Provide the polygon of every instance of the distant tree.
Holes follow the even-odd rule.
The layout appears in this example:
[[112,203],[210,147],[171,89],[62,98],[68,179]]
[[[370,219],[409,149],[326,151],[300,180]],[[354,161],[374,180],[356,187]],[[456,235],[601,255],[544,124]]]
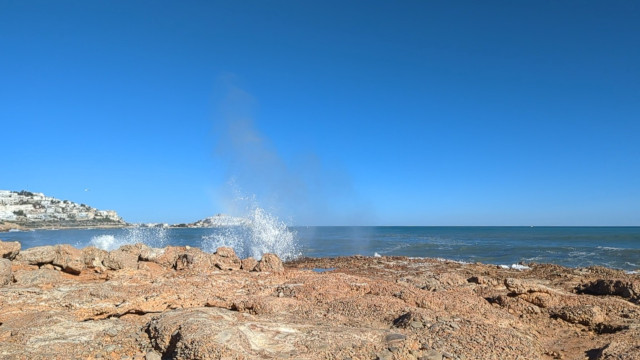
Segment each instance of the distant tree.
[[17,216],[24,216],[22,217],[26,216],[26,213],[22,210],[15,210],[17,211],[13,211],[13,214]]

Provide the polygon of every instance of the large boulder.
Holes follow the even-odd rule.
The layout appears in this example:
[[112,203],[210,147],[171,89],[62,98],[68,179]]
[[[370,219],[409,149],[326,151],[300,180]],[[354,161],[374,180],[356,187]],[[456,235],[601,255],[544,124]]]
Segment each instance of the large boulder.
[[124,245],[119,248],[119,250],[130,253],[138,257],[139,258],[141,253],[147,251],[151,248],[149,246],[143,243],[137,243],[135,244],[130,244]]
[[60,267],[64,271],[68,273],[74,274],[78,274],[85,269],[85,264],[83,251],[76,248],[70,245],[58,245],[56,248],[56,254],[52,263],[52,264]]
[[84,263],[87,268],[104,269],[103,261],[107,258],[109,254],[107,251],[91,246],[82,249]]
[[0,287],[8,284],[12,282],[11,262],[10,260],[2,258],[0,258]]
[[252,257],[248,257],[248,258],[241,260],[241,269],[243,270],[250,271],[254,271],[257,265],[258,265],[258,261],[256,260]]
[[636,303],[640,303],[640,281],[631,281],[615,279],[599,279],[594,281],[580,285],[576,289],[578,293],[582,293],[596,295],[613,295],[622,297]]
[[284,267],[282,262],[278,256],[270,253],[265,253],[256,267],[256,270],[262,272],[271,272],[280,273],[284,271]]
[[39,269],[35,270],[23,270],[17,271],[12,275],[18,285],[31,286],[57,283],[63,279],[60,271],[50,269]]
[[593,327],[594,326],[605,321],[605,315],[602,309],[595,305],[580,305],[576,306],[565,306],[551,310],[550,313],[552,317],[561,319],[573,324],[580,324]]
[[240,259],[237,256],[233,248],[229,247],[220,247],[212,257],[213,265],[222,270],[239,270],[242,264]]
[[150,262],[154,262],[161,256],[165,253],[165,249],[163,248],[157,248],[148,247],[141,249],[139,257],[140,262],[141,261]]
[[[191,247],[185,246],[178,247],[172,246],[167,246],[161,253],[151,254],[141,253],[141,259],[147,261],[152,261],[166,268],[175,269],[176,262],[179,256],[185,253]],[[145,260],[146,257],[149,260]]]
[[212,255],[204,252],[198,248],[186,247],[184,251],[178,254],[174,266],[175,270],[186,270],[207,271],[212,270],[213,266],[212,261]]
[[129,269],[137,269],[138,255],[129,251],[126,249],[116,249],[118,250],[111,251],[108,255],[103,261],[104,266],[112,270]]
[[6,242],[0,241],[0,257],[2,258],[6,258],[8,259],[13,260],[20,251],[21,247],[20,243],[16,241],[12,242]]
[[53,263],[53,262],[56,257],[56,246],[39,246],[20,251],[17,255],[15,259],[19,261],[25,262],[32,265],[40,265]]

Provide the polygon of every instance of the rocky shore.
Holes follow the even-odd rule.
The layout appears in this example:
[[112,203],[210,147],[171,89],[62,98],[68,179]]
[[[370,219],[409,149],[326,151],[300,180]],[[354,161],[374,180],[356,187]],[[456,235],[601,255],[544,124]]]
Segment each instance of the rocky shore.
[[283,264],[277,256],[268,253],[261,260],[239,259],[231,248],[220,248],[212,255],[190,247],[151,248],[139,243],[108,252],[95,248],[76,249],[68,245],[46,246],[21,250],[19,242],[0,242],[0,358],[5,359],[454,359],[640,359],[640,276],[600,267],[572,269],[554,265],[530,265],[530,269],[518,270],[486,265],[400,257],[306,258]]

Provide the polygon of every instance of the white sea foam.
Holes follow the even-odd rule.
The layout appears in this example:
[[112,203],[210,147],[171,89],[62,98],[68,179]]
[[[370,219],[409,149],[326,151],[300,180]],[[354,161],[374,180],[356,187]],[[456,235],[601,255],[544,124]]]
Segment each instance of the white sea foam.
[[441,258],[435,258],[435,260],[442,262],[447,262],[460,264],[465,265],[473,264],[470,262],[468,262],[456,260]]
[[152,247],[163,247],[167,245],[167,230],[163,228],[146,228],[135,227],[125,229],[120,235],[107,234],[97,235],[92,238],[89,244],[98,248],[109,251],[114,250],[124,245],[139,243],[143,243]]
[[627,250],[624,248],[610,247],[604,246],[599,246],[596,248],[603,250],[614,251],[618,251]]
[[209,235],[202,236],[202,246],[204,251],[211,252],[215,252],[218,247],[227,246],[233,248],[238,255],[243,258],[250,256],[260,260],[264,253],[274,253],[284,260],[290,260],[298,257],[300,253],[297,248],[296,233],[290,230],[284,222],[274,215],[269,213],[262,208],[254,205],[248,215],[246,225],[227,227],[220,229],[216,229],[216,233]]
[[519,264],[513,264],[511,265],[499,265],[500,268],[506,269],[510,269],[522,271],[523,270],[527,270],[532,269],[528,266]]
[[97,248],[109,251],[113,250],[120,246],[114,235],[99,235],[92,237],[90,245],[97,247]]
[[378,253],[376,252],[375,251],[373,256],[376,257],[381,257],[383,256]]

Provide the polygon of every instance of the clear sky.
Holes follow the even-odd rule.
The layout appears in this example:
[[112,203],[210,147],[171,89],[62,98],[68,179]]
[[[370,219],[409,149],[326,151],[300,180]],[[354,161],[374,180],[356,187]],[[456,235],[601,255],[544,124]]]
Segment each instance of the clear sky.
[[640,1],[52,1],[0,1],[0,7],[0,144],[1,156],[0,189],[25,189],[106,209],[115,209],[129,222],[188,222],[220,212],[231,212],[237,191],[256,200],[293,224],[382,225],[640,225]]

